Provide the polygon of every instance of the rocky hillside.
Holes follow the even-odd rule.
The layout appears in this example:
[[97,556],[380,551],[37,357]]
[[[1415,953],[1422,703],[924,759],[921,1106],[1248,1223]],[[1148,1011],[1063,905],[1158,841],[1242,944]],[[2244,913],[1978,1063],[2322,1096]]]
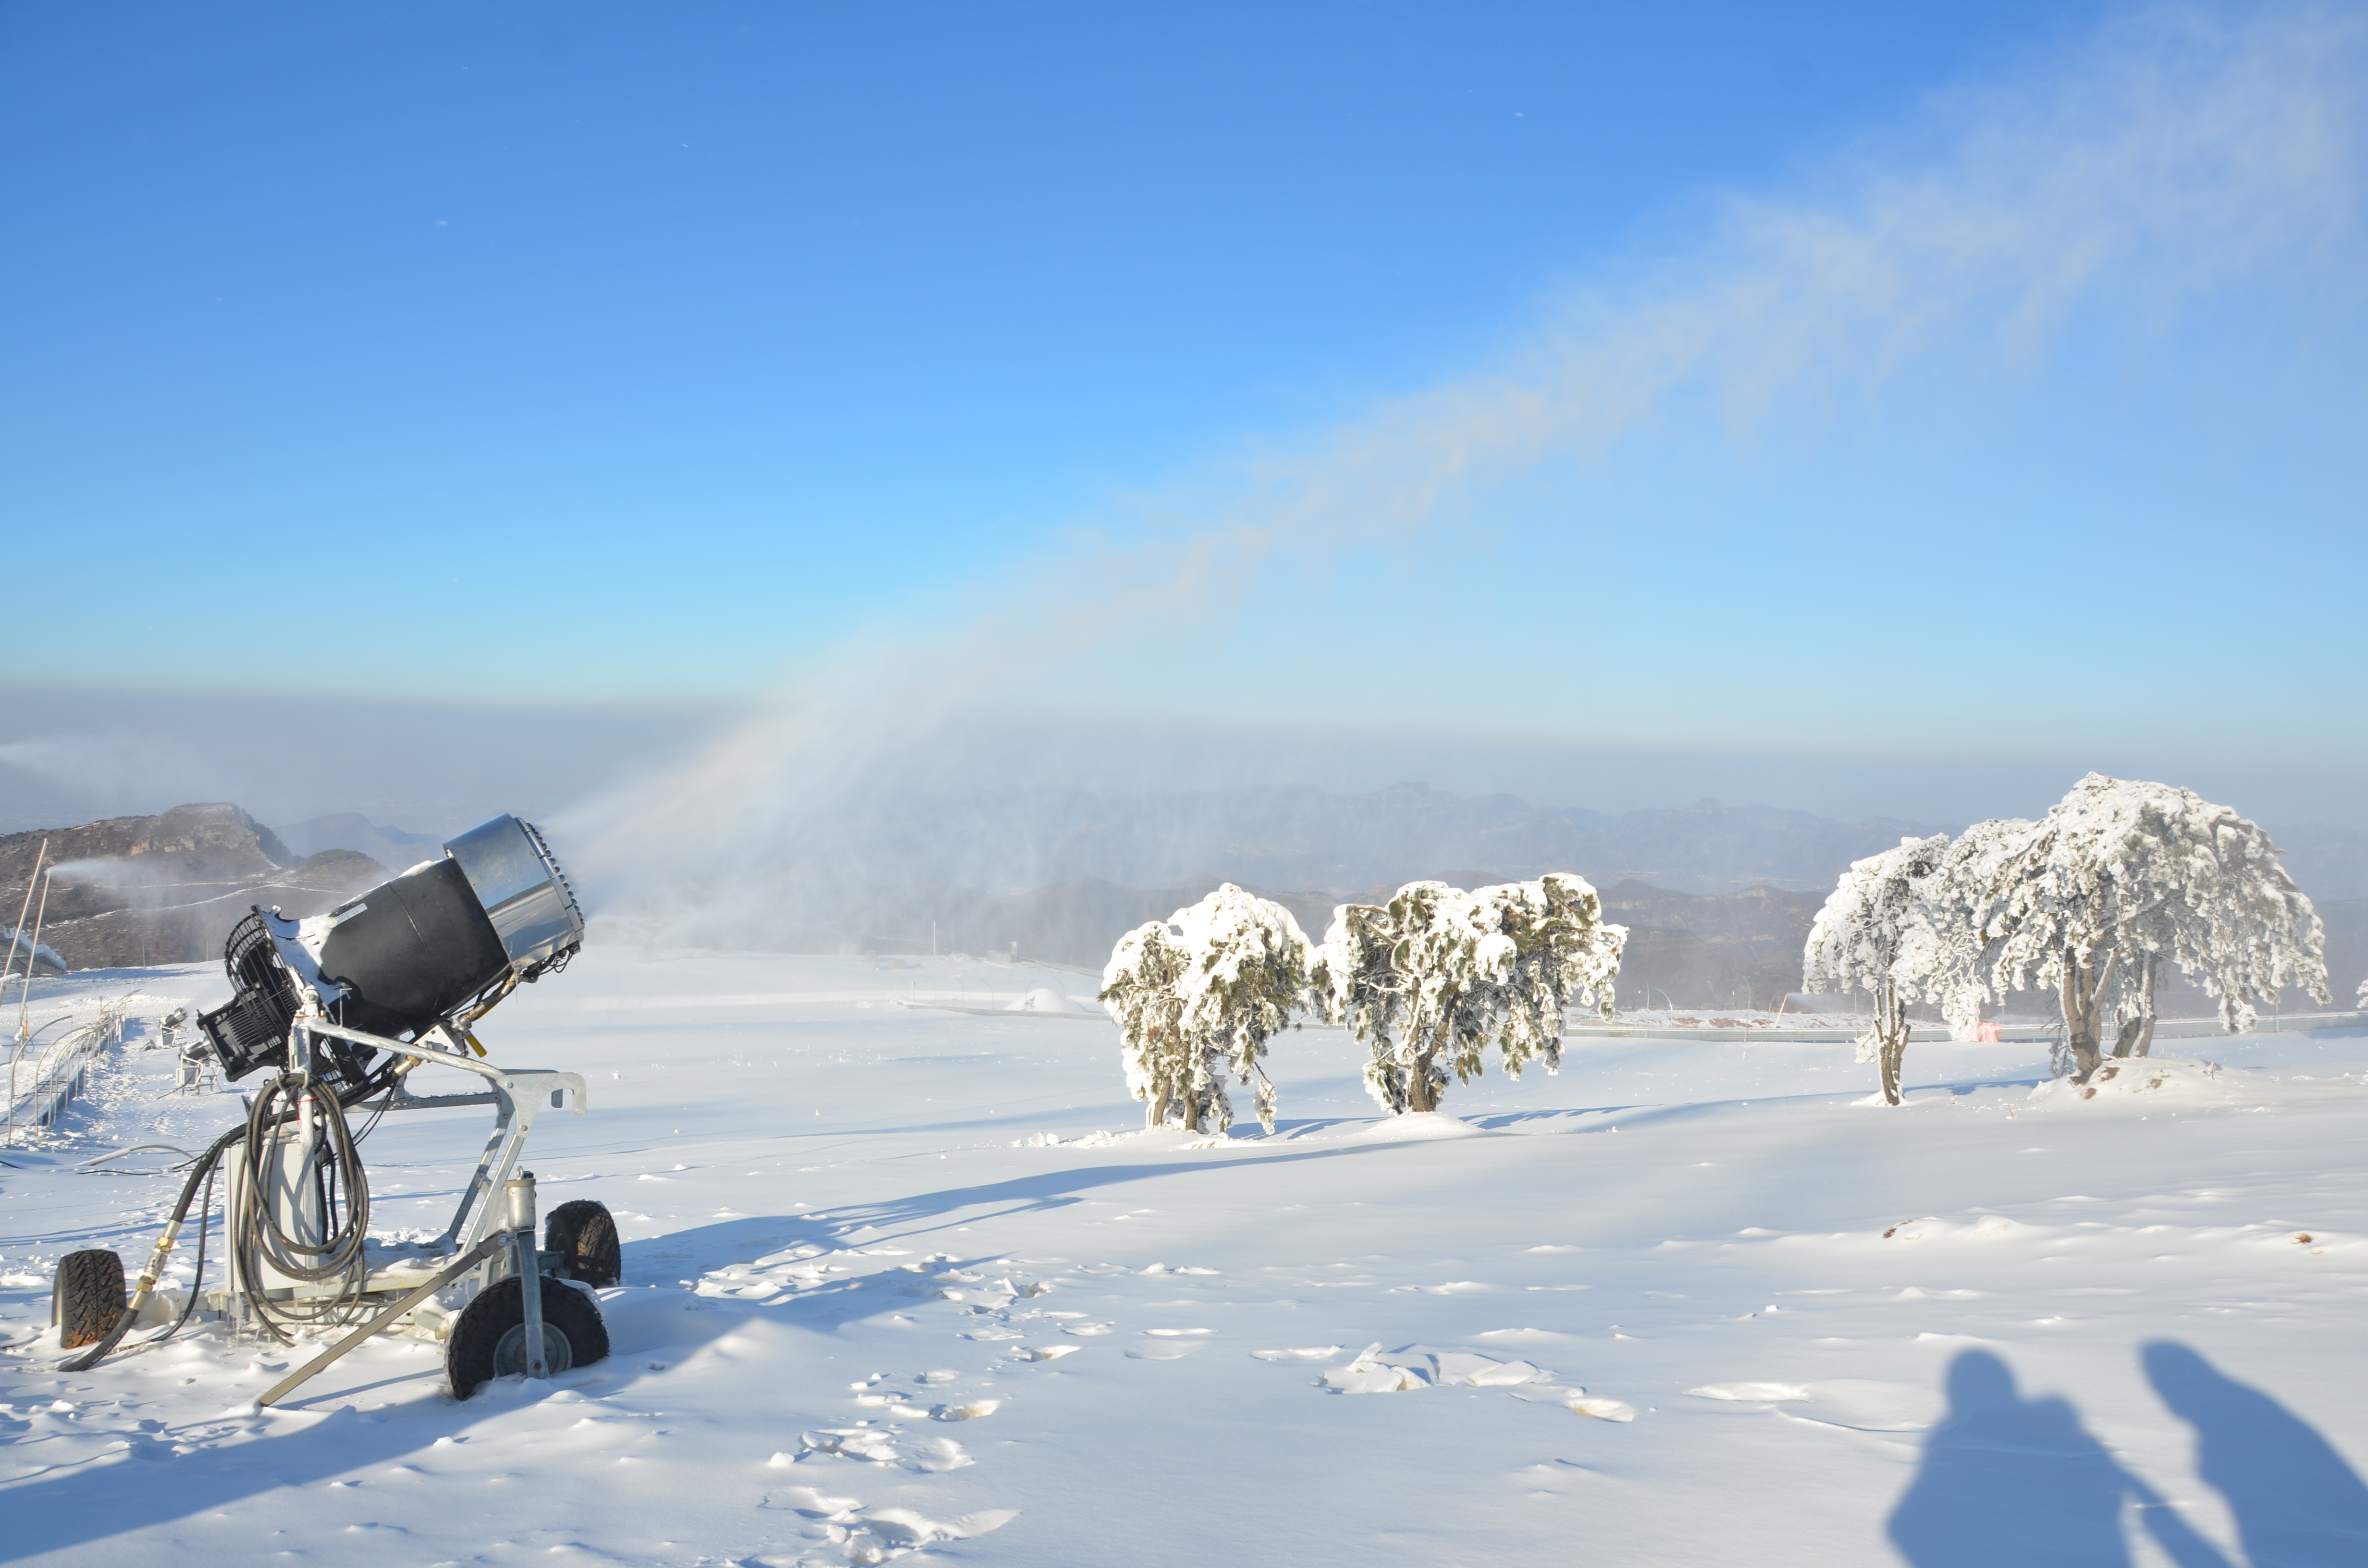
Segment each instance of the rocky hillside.
[[385,869],[366,856],[340,849],[299,858],[271,832],[233,804],[187,804],[153,816],[128,817],[0,836],[0,923],[15,918],[43,840],[54,868],[41,938],[76,969],[194,960],[216,957],[232,925],[254,905],[278,906],[295,915],[320,912],[385,878]]

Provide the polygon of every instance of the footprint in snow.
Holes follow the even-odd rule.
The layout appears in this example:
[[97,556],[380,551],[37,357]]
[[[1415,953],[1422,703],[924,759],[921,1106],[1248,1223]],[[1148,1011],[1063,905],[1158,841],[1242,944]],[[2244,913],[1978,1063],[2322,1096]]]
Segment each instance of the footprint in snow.
[[1125,1353],[1129,1358],[1160,1361],[1182,1359],[1205,1348],[1206,1342],[1199,1340],[1157,1339],[1147,1341],[1131,1347]]
[[[1549,1372],[1527,1361],[1508,1361],[1472,1352],[1433,1352],[1416,1347],[1384,1355],[1378,1341],[1359,1353],[1348,1364],[1320,1373],[1314,1385],[1341,1394],[1403,1392],[1435,1387],[1502,1388],[1528,1403],[1556,1403],[1578,1415],[1617,1422],[1633,1421],[1635,1411],[1622,1402],[1588,1395],[1583,1388],[1553,1385]],[[1259,1353],[1261,1359],[1280,1360],[1315,1357],[1322,1351]]]
[[1018,1517],[1017,1509],[982,1510],[940,1520],[904,1506],[868,1508],[853,1497],[828,1494],[812,1487],[787,1487],[768,1494],[759,1506],[795,1513],[808,1521],[807,1534],[837,1548],[842,1562],[868,1562],[939,1542],[971,1539],[997,1529]]
[[1700,1386],[1685,1391],[1688,1396],[1727,1402],[1771,1403],[1805,1400],[1812,1397],[1805,1387],[1785,1383],[1764,1381],[1746,1381]]
[[801,1434],[799,1451],[793,1455],[777,1452],[768,1463],[776,1469],[825,1458],[842,1458],[935,1474],[967,1467],[975,1462],[960,1443],[942,1437],[909,1437],[894,1427],[862,1426],[840,1429],[820,1429]]

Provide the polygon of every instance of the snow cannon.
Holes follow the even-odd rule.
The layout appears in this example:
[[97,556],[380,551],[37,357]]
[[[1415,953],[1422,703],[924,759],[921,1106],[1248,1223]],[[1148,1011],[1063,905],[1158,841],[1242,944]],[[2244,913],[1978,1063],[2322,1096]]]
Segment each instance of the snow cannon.
[[[177,1203],[128,1301],[121,1259],[108,1249],[72,1253],[59,1264],[56,1311],[69,1370],[86,1370],[113,1351],[137,1323],[167,1325],[131,1348],[159,1344],[196,1315],[232,1322],[233,1332],[293,1345],[299,1334],[346,1331],[320,1355],[257,1397],[270,1406],[373,1335],[397,1333],[443,1343],[451,1391],[462,1399],[495,1376],[550,1376],[605,1358],[609,1346],[596,1290],[618,1283],[621,1264],[615,1224],[603,1204],[580,1199],[552,1210],[539,1247],[535,1179],[519,1160],[540,1109],[588,1109],[581,1074],[493,1065],[472,1028],[518,985],[560,971],[582,947],[586,923],[560,865],[533,825],[505,814],[448,843],[443,852],[323,915],[293,920],[257,906],[232,930],[223,956],[234,995],[198,1021],[229,1080],[268,1070],[244,1119],[193,1162]],[[369,1234],[369,1187],[351,1115],[491,1106],[495,1121],[444,1233],[430,1240],[391,1240]],[[225,1174],[226,1284],[204,1288],[206,1217],[200,1213],[198,1276],[185,1300],[158,1294],[156,1285],[202,1184],[210,1207],[217,1172]],[[427,1067],[457,1071],[475,1080],[463,1093],[415,1095],[410,1080]]]
[[[224,954],[235,994],[199,1020],[229,1080],[237,1081],[262,1068],[286,1066],[288,1036],[307,989],[315,994],[334,1022],[405,1042],[460,1015],[479,1018],[515,985],[560,970],[581,946],[585,922],[563,871],[536,828],[506,814],[449,842],[441,858],[423,862],[324,915],[293,921],[257,907],[232,931]],[[338,1040],[328,1047],[336,1070],[350,1079],[367,1073],[374,1053]]]

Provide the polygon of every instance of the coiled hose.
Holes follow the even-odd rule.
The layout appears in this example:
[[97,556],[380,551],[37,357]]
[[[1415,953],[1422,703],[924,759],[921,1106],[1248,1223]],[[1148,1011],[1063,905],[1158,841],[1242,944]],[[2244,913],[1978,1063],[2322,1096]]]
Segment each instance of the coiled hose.
[[[283,1343],[290,1342],[292,1327],[348,1324],[359,1307],[368,1278],[364,1244],[369,1226],[369,1191],[365,1169],[334,1089],[313,1074],[287,1073],[262,1087],[250,1110],[228,1225],[228,1248],[234,1285],[247,1299],[260,1325]],[[322,1236],[317,1243],[289,1236],[269,1201],[276,1176],[311,1181]],[[287,1124],[308,1121],[324,1134],[327,1149],[295,1172],[276,1169],[278,1146],[287,1139]],[[276,1301],[266,1282],[273,1275],[302,1287],[331,1288]]]
[[[314,1096],[316,1109],[325,1101],[337,1182],[349,1196],[347,1221],[316,1253],[316,1262],[298,1266],[323,1268],[322,1278],[335,1277],[341,1263],[321,1264],[319,1256],[338,1253],[355,1285],[361,1280],[361,1239],[367,1234],[368,1192],[366,1176],[342,1111],[392,1087],[399,1074],[391,1062],[342,1096],[306,1074],[295,1096],[284,1094],[278,1082],[255,1102],[246,1123],[222,1135],[194,1163],[133,1298],[135,1303],[153,1288],[201,1186],[208,1195],[201,1213],[198,1270],[181,1315],[164,1333],[142,1343],[142,1347],[172,1337],[194,1312],[202,1283],[206,1216],[211,1212],[213,1180],[226,1153],[242,1142],[248,1192],[256,1191],[256,1157],[272,1130],[300,1118],[303,1096]],[[116,1349],[136,1321],[137,1306],[129,1303],[110,1334],[61,1366],[63,1370],[86,1371]],[[290,1337],[279,1322],[317,1322],[328,1314],[280,1312],[279,1323],[265,1315],[266,1326],[285,1344]],[[349,1319],[354,1303],[351,1286],[333,1303],[338,1322]],[[234,1216],[230,1216],[233,1278],[241,1285]],[[268,1311],[259,1290],[250,1296],[261,1316]],[[298,1273],[275,1261],[284,1274]]]

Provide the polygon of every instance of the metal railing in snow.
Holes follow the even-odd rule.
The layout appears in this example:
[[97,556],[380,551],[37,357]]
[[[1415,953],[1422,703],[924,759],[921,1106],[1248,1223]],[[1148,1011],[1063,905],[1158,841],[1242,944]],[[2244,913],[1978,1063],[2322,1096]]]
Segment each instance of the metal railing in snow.
[[24,1129],[52,1126],[70,1102],[85,1090],[90,1064],[100,1052],[122,1041],[125,1009],[120,1002],[103,1005],[97,1017],[44,1044],[37,1038],[42,1030],[29,1029],[9,1041],[9,1097],[5,1118],[0,1118],[0,1144],[13,1145]]

